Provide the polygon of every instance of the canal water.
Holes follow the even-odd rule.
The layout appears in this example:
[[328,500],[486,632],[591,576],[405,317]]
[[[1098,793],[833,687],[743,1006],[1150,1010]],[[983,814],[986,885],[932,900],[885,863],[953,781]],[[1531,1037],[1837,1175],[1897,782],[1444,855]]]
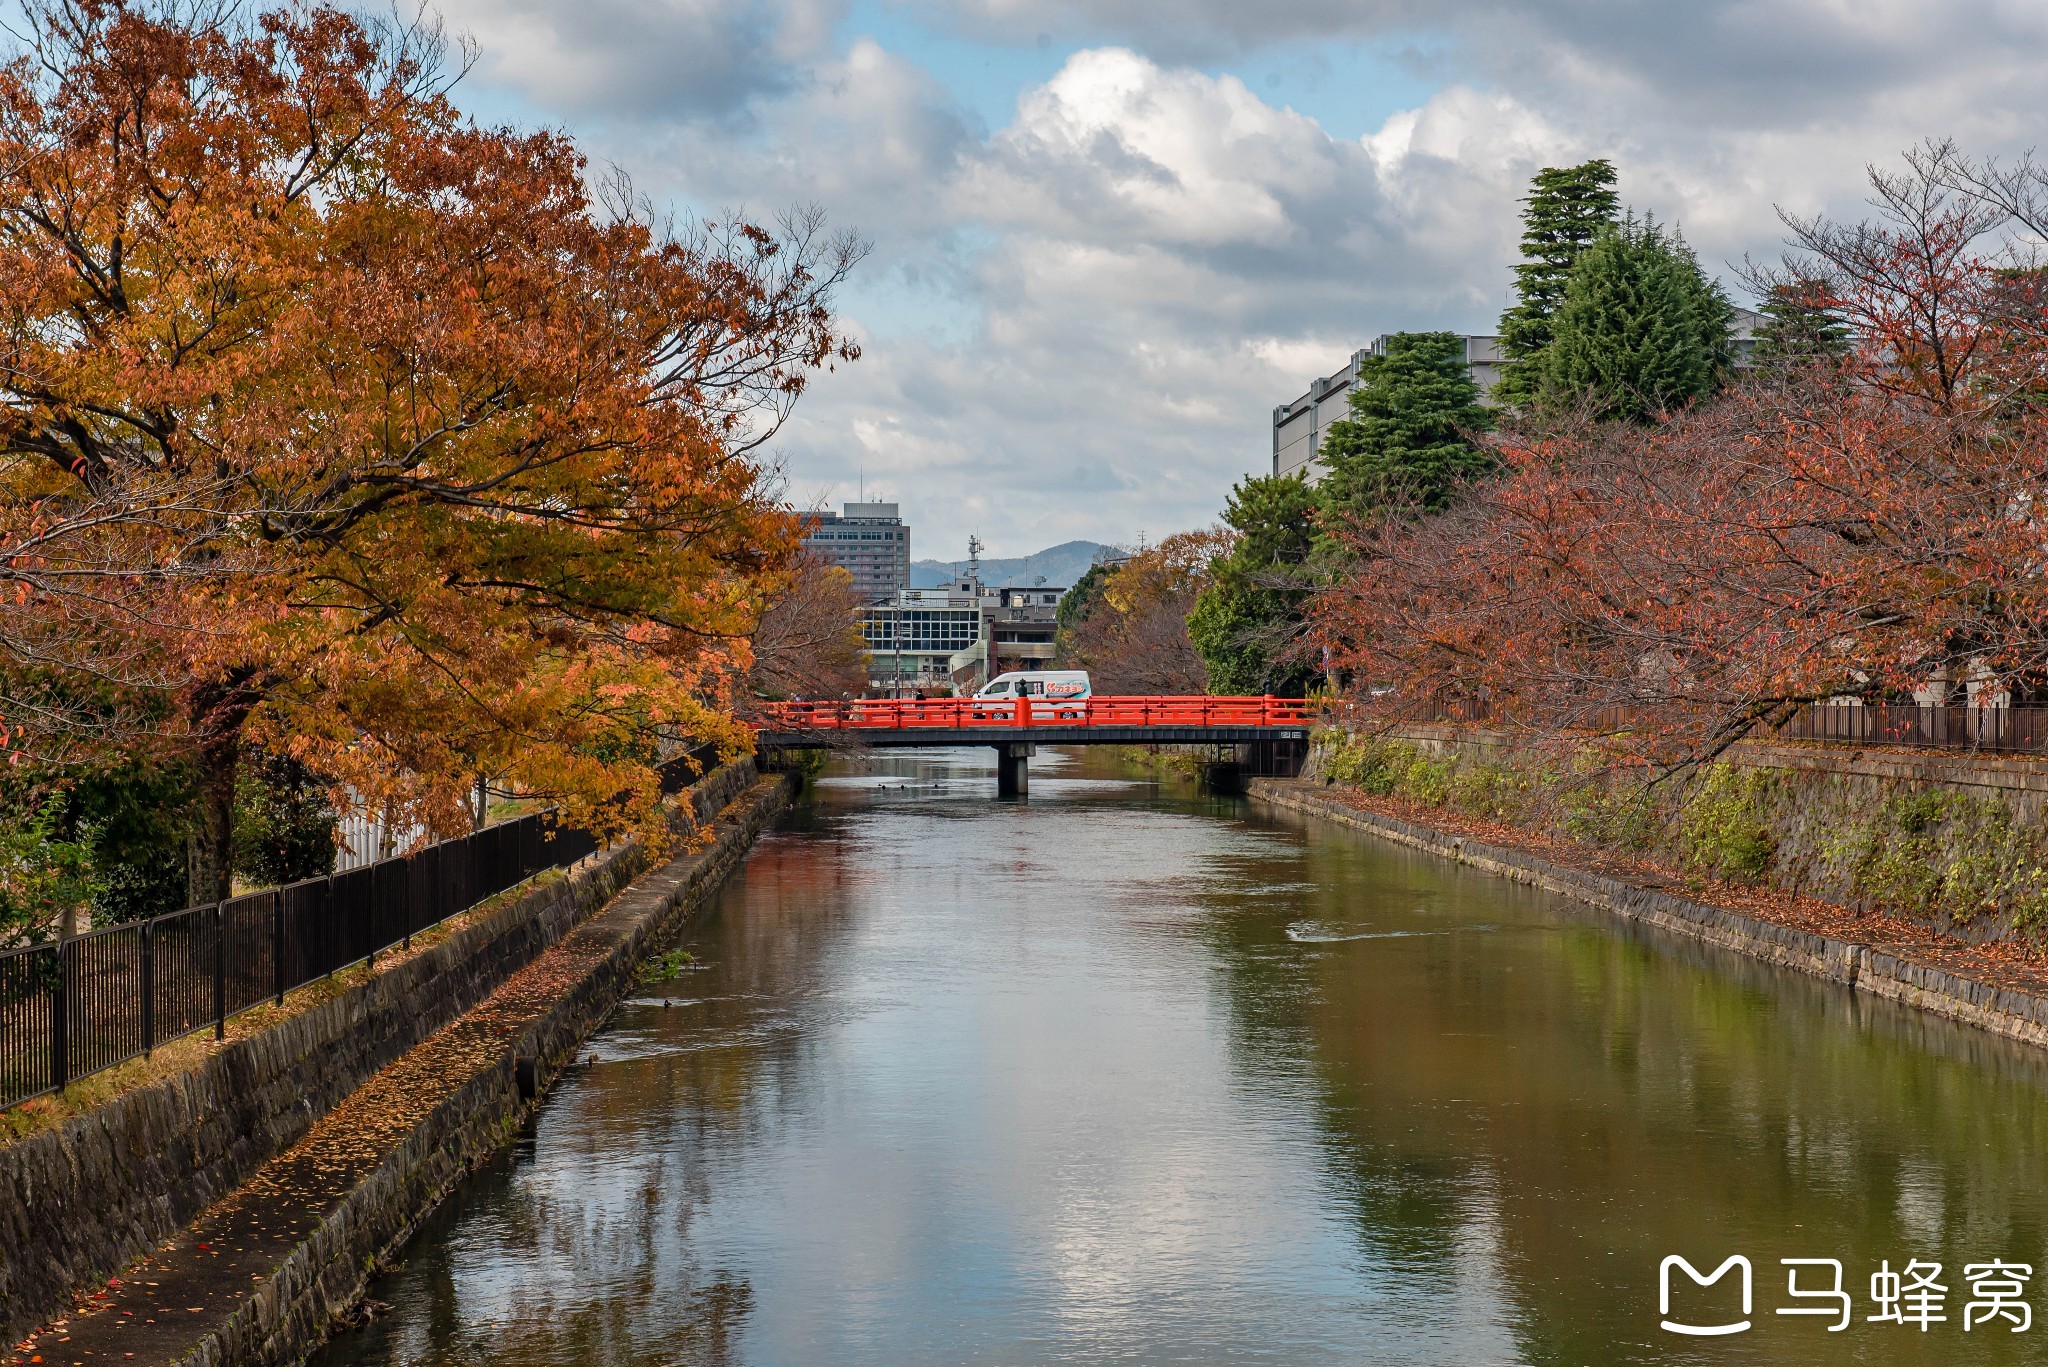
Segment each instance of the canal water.
[[[987,753],[961,750],[829,774],[769,837],[681,943],[694,961],[626,1004],[506,1156],[451,1198],[372,1293],[394,1309],[315,1359],[336,1364],[1733,1363],[2048,1363],[2048,1322],[2012,1333],[2023,1306],[2048,1310],[2048,1070],[2040,1054],[1674,938],[1621,928],[1571,904],[1334,828],[1141,778],[1092,752],[1034,758],[1028,802],[997,802]],[[1739,1265],[1705,1289],[1674,1268],[1670,1313],[1660,1313],[1660,1265],[1676,1255],[1708,1274],[1732,1254],[1750,1260],[1753,1305],[1742,1314]],[[1871,1274],[1917,1262],[1918,1294],[1874,1302]],[[1787,1292],[1833,1288],[1833,1268],[1785,1259],[1838,1259],[1851,1307]],[[1724,1337],[1680,1336],[1664,1319],[1695,1327],[1752,1326]],[[2028,1266],[2015,1298],[1991,1262]]]

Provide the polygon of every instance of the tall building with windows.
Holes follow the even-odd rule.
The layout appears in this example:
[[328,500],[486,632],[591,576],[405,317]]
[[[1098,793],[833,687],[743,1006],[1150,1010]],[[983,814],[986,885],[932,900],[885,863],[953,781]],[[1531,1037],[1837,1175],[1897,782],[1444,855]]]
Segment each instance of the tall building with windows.
[[842,513],[819,512],[805,515],[804,547],[821,558],[848,571],[861,598],[869,603],[889,602],[910,586],[909,528],[900,519],[898,503],[846,503]]

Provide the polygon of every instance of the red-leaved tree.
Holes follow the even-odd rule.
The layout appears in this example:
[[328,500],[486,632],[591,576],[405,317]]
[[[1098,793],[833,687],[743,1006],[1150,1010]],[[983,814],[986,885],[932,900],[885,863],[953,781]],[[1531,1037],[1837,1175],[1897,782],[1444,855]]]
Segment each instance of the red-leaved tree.
[[1502,470],[1445,513],[1398,512],[1349,532],[1355,567],[1319,597],[1314,637],[1386,716],[1464,709],[1537,734],[1612,734],[1644,760],[1694,761],[1814,700],[1849,695],[1878,701],[1966,681],[1995,690],[2036,690],[2048,679],[2048,530],[2039,505],[2048,471],[2048,418],[2040,403],[2048,330],[2034,273],[2008,233],[2042,178],[2033,168],[1973,167],[1941,145],[1915,154],[1904,176],[1872,174],[1878,217],[1858,226],[1793,221],[1796,251],[1783,273],[1855,331],[1852,355],[1762,374],[1711,404],[1641,429],[1570,419],[1509,430],[1497,441]]

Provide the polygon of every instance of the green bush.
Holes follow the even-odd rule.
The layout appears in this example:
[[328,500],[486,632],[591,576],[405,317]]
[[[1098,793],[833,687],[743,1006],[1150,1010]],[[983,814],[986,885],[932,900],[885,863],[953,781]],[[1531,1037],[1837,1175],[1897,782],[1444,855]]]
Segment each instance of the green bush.
[[49,771],[15,770],[0,780],[0,937],[52,935],[66,911],[85,911],[95,925],[115,924],[176,910],[186,904],[186,862],[192,792],[189,775],[180,765],[160,764],[104,770]]
[[1650,792],[1639,784],[1620,783],[1609,779],[1581,777],[1561,793],[1559,824],[1565,833],[1590,843],[1636,853],[1650,848],[1660,824],[1658,809]]
[[233,855],[235,872],[258,886],[280,885],[326,874],[334,868],[336,814],[329,800],[327,783],[294,759],[258,751],[245,756],[238,775]]
[[1711,876],[1753,879],[1765,872],[1778,849],[1778,840],[1768,825],[1767,804],[1778,778],[1771,771],[1739,768],[1726,764],[1713,764],[1696,781],[1679,814],[1677,830],[1680,851],[1688,865]]
[[[1327,777],[1377,796],[1392,796],[1557,833],[1603,848],[1660,855],[1704,876],[1740,880],[1770,879],[1828,896],[1956,925],[1998,917],[2018,931],[2048,925],[2048,833],[2019,818],[2006,802],[1957,789],[1895,786],[1873,801],[1860,786],[1726,763],[1710,764],[1687,783],[1655,785],[1607,772],[1605,757],[1588,749],[1559,773],[1532,755],[1505,752],[1432,758],[1411,742],[1331,731],[1318,738]],[[1822,832],[1813,844],[1801,845],[1802,830]]]

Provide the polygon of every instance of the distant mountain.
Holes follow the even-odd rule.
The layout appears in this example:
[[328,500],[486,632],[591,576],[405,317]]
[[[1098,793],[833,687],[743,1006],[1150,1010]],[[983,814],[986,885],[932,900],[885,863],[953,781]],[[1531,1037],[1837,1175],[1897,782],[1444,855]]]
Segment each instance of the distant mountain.
[[[1048,587],[1070,588],[1100,556],[1114,552],[1114,548],[1083,540],[1075,540],[1020,558],[983,558],[980,563],[982,583],[994,587],[1029,587],[1041,578]],[[965,559],[957,563],[935,560],[915,560],[911,567],[911,585],[917,588],[938,588],[966,568]]]

